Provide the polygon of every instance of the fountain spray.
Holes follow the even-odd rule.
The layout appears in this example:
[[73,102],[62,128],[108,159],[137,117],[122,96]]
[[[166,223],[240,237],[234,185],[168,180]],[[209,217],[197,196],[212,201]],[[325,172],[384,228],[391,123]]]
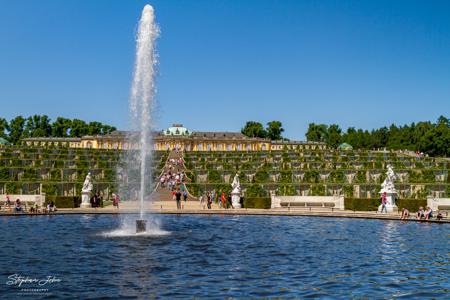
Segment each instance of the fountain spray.
[[138,140],[139,149],[140,179],[140,188],[138,196],[140,203],[140,217],[136,222],[136,232],[146,231],[146,226],[144,218],[145,207],[144,202],[146,195],[146,191],[151,185],[151,176],[148,175],[149,162],[151,158],[152,140],[151,135],[152,127],[152,113],[154,106],[155,82],[155,68],[157,64],[157,60],[155,42],[159,34],[159,28],[155,23],[155,19],[153,7],[148,4],[144,6],[139,23],[136,41],[136,52],[133,81],[132,83],[130,101],[130,113],[132,126],[134,130],[139,133]]

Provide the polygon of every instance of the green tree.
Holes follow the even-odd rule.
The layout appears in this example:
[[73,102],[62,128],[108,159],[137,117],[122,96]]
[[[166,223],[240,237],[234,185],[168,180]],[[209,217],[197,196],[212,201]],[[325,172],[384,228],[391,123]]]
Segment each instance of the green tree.
[[321,124],[309,123],[307,133],[305,134],[308,141],[324,142],[326,134],[327,130],[327,126],[325,124]]
[[27,118],[25,125],[23,136],[24,137],[47,137],[51,136],[52,131],[49,117],[45,115],[41,116],[42,115],[34,115],[32,116]]
[[81,137],[87,134],[88,134],[88,125],[84,121],[77,119],[73,119],[72,122],[72,126],[70,132],[70,136],[73,137]]
[[327,128],[325,137],[325,141],[330,147],[337,148],[341,142],[342,137],[341,136],[342,131],[338,125],[334,124],[332,124]]
[[100,135],[102,133],[103,125],[102,123],[94,121],[95,122],[91,122],[88,124],[88,128],[87,130],[89,135]]
[[9,141],[14,144],[15,144],[22,138],[24,130],[25,120],[22,116],[18,116],[16,117],[10,121],[9,128]]
[[272,140],[281,140],[283,139],[282,134],[283,131],[284,133],[284,130],[280,121],[272,121],[267,123],[267,127],[266,131],[267,133],[267,137]]
[[0,118],[0,138],[8,139],[7,131],[9,131],[9,125],[7,120],[3,118]]
[[421,139],[419,142],[419,146],[421,150],[433,156],[450,156],[450,133],[449,120],[441,115],[435,127],[427,132]]
[[68,137],[70,133],[70,130],[72,126],[72,121],[69,119],[58,117],[54,123],[53,121],[52,128],[52,136],[55,137]]
[[247,121],[245,126],[241,129],[241,133],[249,137],[254,137],[263,138],[267,137],[267,133],[262,124],[258,122],[252,121]]

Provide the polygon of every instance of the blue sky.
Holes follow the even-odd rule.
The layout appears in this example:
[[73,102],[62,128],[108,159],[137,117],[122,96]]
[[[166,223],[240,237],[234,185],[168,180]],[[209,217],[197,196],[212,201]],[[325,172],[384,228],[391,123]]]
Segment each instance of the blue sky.
[[127,128],[128,99],[134,59],[134,36],[141,11],[146,2],[154,6],[161,34],[157,44],[160,58],[156,117],[158,129],[180,122],[192,130],[237,131],[248,120],[266,122],[277,119],[283,122],[286,136],[293,139],[303,139],[308,123],[338,123],[345,129],[349,126],[370,129],[394,123],[402,124],[423,120],[436,120],[440,114],[450,117],[450,1],[266,1],[262,0],[132,1],[97,0],[93,1],[44,1],[0,0],[0,92],[1,116],[9,119],[17,115],[46,114],[53,118],[60,116],[108,123],[123,129]]

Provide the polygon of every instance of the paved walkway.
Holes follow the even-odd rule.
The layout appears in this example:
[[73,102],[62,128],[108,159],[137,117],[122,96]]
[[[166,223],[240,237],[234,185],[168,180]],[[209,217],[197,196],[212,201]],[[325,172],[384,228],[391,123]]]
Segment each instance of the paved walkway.
[[[157,201],[151,205],[147,205],[147,208],[152,208],[147,213],[158,214],[176,214],[180,215],[184,214],[189,215],[243,215],[266,216],[296,216],[319,217],[336,217],[347,218],[370,219],[374,219],[393,220],[400,221],[400,215],[395,213],[391,214],[382,214],[374,212],[355,212],[346,210],[314,209],[260,209],[200,209],[198,201],[188,201],[184,209],[177,210],[175,203],[170,204],[165,201]],[[120,209],[110,207],[104,208],[90,208],[84,209],[80,208],[70,209],[59,209],[57,212],[51,213],[56,215],[71,214],[138,214],[138,202],[133,203],[122,203]],[[421,220],[421,222],[437,223],[450,224],[450,218],[448,217],[441,221],[435,219],[428,221]],[[16,214],[8,212],[0,212],[0,216],[28,216],[32,214]],[[414,216],[407,221],[417,221]]]

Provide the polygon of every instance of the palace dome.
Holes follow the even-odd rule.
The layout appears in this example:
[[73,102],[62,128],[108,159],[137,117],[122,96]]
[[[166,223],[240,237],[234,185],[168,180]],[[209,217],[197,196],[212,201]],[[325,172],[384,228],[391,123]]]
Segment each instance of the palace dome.
[[168,129],[163,130],[163,134],[166,136],[189,136],[193,133],[190,131],[181,124],[173,124],[172,127],[166,128]]

